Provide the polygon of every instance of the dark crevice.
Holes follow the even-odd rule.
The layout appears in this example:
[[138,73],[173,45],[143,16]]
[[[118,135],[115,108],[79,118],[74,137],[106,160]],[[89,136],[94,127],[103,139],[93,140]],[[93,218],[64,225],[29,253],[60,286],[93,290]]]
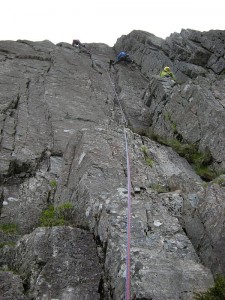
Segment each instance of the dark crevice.
[[15,109],[17,110],[20,98],[20,95],[18,93],[17,97],[14,108]]
[[30,86],[31,80],[31,79],[29,79],[26,83],[26,88],[28,91]]
[[186,236],[188,236],[187,232],[185,227],[182,227],[183,230]]
[[76,120],[74,121],[78,120],[76,121],[81,121],[95,123],[95,121],[88,119],[87,119],[80,117],[74,118],[70,117],[67,119]]
[[22,161],[15,159],[11,160],[9,166],[8,173],[3,175],[2,180],[5,183],[10,182],[13,180],[18,180],[22,182],[26,179],[32,177],[34,177],[39,169],[41,168],[42,164],[46,162],[47,159],[47,163],[48,167],[50,164],[49,160],[50,158],[45,149],[40,155],[39,157],[33,160]]
[[47,74],[50,72],[52,65],[53,64],[51,64],[46,71],[46,75]]
[[54,197],[55,191],[53,192],[50,190],[49,189],[46,201],[47,205],[51,205],[53,201],[52,200]]
[[104,264],[105,264],[106,255],[107,251],[107,246],[108,246],[107,242],[102,242],[99,235],[94,235],[94,239],[97,247],[101,249],[102,255],[97,250],[97,254],[99,261],[99,262],[102,267],[102,275],[99,284],[98,288],[98,292],[100,295],[100,300],[104,300],[108,299],[107,294],[108,294],[107,287],[108,283],[107,276]]
[[[28,294],[30,294],[31,284],[31,277],[30,279],[31,274],[29,274],[23,281],[24,294],[27,295],[29,295],[29,299],[34,299],[36,298],[31,295]],[[40,277],[39,276],[46,264],[46,262],[40,261],[38,262],[36,262],[36,263],[38,270],[38,274],[36,274],[36,278]]]
[[100,296],[99,300],[105,300],[107,299],[106,296],[105,292],[104,283],[103,277],[101,277],[100,282],[99,280],[98,292]]
[[8,176],[17,175],[22,173],[26,173],[26,177],[29,173],[29,177],[33,175],[34,175],[34,170],[32,165],[31,162],[27,161],[25,162],[19,161],[15,159],[16,160],[11,160],[10,163],[9,167]]
[[[213,273],[212,266],[213,261],[209,260],[208,259],[204,257],[204,249],[206,244],[209,246],[207,246],[209,253],[210,251],[213,255],[214,248],[212,239],[208,233],[207,232],[207,228],[206,228],[204,223],[201,218],[201,217],[195,209],[194,213],[196,213],[196,215],[201,224],[203,229],[202,228],[203,233],[196,242],[193,241],[192,234],[188,232],[185,226],[186,225],[182,225],[182,228],[184,232],[188,238],[191,242],[202,265],[206,266],[207,268],[211,269],[212,272],[214,276],[216,275]],[[214,260],[214,264],[215,266],[215,262]]]
[[36,55],[23,55],[22,54],[14,56],[18,59],[23,59],[21,60],[28,59],[41,61],[52,62],[52,58],[50,57],[44,57]]
[[24,293],[27,294],[29,292],[30,288],[30,283],[28,279],[24,280],[23,283]]
[[12,53],[8,50],[2,49],[0,49],[0,53],[3,53],[10,54]]
[[100,259],[99,257],[101,265],[103,263],[104,263],[106,256],[108,244],[105,240],[105,242],[102,242],[99,236],[99,235],[95,236],[94,237],[95,242],[98,248],[99,246],[102,250],[103,256],[103,262],[101,257]]
[[175,138],[181,143],[184,142],[183,136],[176,130],[174,133],[175,134]]

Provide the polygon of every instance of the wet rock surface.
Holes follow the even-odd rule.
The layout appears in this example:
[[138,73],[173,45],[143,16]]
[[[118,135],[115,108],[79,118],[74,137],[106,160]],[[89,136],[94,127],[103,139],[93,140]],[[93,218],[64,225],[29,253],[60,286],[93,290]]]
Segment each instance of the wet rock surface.
[[[225,144],[224,75],[224,31],[199,32],[192,30],[183,30],[163,40],[147,32],[135,31],[118,39],[114,49],[104,44],[87,44],[80,49],[63,42],[55,45],[48,41],[34,42],[21,40],[16,42],[0,41],[0,78],[1,82],[0,101],[0,182],[0,237],[1,241],[0,258],[0,298],[4,300],[13,299],[69,299],[125,299],[127,208],[127,173],[124,137],[124,129],[128,137],[131,171],[132,201],[131,232],[131,298],[142,299],[193,299],[193,293],[205,290],[213,284],[213,276],[224,273],[224,174],[207,183],[195,173],[192,165],[164,143],[158,143],[152,139],[167,141],[177,140],[182,144],[195,145],[197,150],[208,154],[208,164],[218,175],[225,170]],[[52,205],[56,207],[71,202],[75,212],[72,226],[41,227],[40,218],[42,211]],[[128,51],[135,64],[118,63],[109,70],[109,62],[119,50]],[[177,79],[175,83],[157,76],[166,64],[170,67]]]

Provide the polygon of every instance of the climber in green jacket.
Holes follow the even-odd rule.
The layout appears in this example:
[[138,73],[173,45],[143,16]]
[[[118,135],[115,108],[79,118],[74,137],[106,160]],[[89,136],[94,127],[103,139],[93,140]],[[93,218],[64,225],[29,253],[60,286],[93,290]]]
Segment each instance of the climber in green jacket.
[[173,79],[175,82],[176,80],[176,79],[173,73],[171,72],[170,67],[166,66],[163,70],[163,71],[160,72],[160,77],[165,77]]

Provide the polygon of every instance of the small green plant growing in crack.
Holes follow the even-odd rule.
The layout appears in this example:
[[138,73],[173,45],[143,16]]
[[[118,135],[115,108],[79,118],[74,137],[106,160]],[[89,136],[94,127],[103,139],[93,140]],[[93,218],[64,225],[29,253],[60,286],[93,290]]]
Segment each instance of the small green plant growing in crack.
[[170,112],[166,112],[162,115],[164,116],[164,120],[167,121],[171,121],[171,117],[169,113]]
[[[199,151],[198,147],[196,144],[180,142],[184,140],[179,138],[169,140],[165,138],[160,137],[159,135],[155,134],[153,129],[150,127],[146,130],[144,135],[157,142],[163,145],[169,146],[175,150],[180,156],[185,158],[192,166],[195,171],[203,180],[208,182],[211,181],[220,175],[225,173],[225,169],[223,172],[219,172],[215,171],[212,165],[213,158],[209,150]],[[171,121],[171,117],[168,113],[164,113],[164,118]],[[177,135],[176,125],[175,122],[172,128]],[[147,151],[147,148],[141,151],[144,153]]]
[[8,265],[3,265],[0,267],[0,271],[3,272],[12,272],[14,274],[16,273],[14,271],[10,269]]
[[[219,177],[213,180],[212,183],[217,184],[221,186],[225,187],[225,176],[223,177]],[[222,174],[225,174],[225,171],[223,171]]]
[[51,227],[54,226],[73,225],[74,219],[75,209],[74,211],[74,206],[72,203],[68,202],[55,207],[51,204],[47,209],[42,212],[40,218],[40,222],[41,226]]
[[16,224],[12,223],[7,223],[3,224],[0,224],[0,232],[2,232],[6,234],[16,234],[16,233],[18,229]]
[[141,151],[146,157],[148,154],[148,148],[144,145],[142,145],[141,147]]
[[208,187],[208,183],[207,182],[203,182],[201,185],[204,189]]
[[4,246],[13,247],[15,246],[15,243],[11,242],[3,242],[5,243],[0,243],[0,249],[4,247]]
[[148,148],[144,145],[141,146],[141,151],[144,155],[144,158],[145,160],[148,165],[148,166],[153,167],[153,160],[150,156],[148,152]]
[[164,116],[164,120],[171,123],[171,128],[174,134],[178,133],[177,132],[177,127],[176,123],[172,121],[171,116],[169,113],[170,112],[166,112],[162,115]]
[[68,202],[56,207],[55,209],[56,215],[59,218],[61,218],[65,220],[66,221],[72,221],[74,216],[75,211],[74,209],[74,205],[72,203]]
[[153,161],[150,157],[146,157],[148,158],[145,158],[145,160],[148,165],[148,166],[152,168],[153,166]]
[[215,285],[207,290],[206,292],[200,293],[195,293],[194,299],[197,300],[220,300],[225,299],[225,277],[221,276],[218,276],[215,281]]
[[186,159],[192,166],[198,175],[204,180],[208,181],[212,180],[219,175],[218,174],[218,173],[213,170],[210,166],[212,159],[211,153],[208,151],[203,152],[199,151],[197,145],[194,144],[182,143],[175,139],[171,139],[173,140],[162,141],[161,139],[161,143],[169,146],[173,148],[178,154]]
[[57,181],[55,180],[51,180],[49,183],[52,189],[56,189],[57,187]]
[[210,168],[209,166],[199,165],[195,165],[194,168],[196,172],[200,177],[206,181],[210,181],[214,179],[216,176],[217,178],[217,172],[211,169]]
[[153,184],[149,187],[159,193],[166,193],[170,191],[169,188],[160,184]]
[[173,121],[171,124],[171,128],[174,133],[177,133],[177,126]]

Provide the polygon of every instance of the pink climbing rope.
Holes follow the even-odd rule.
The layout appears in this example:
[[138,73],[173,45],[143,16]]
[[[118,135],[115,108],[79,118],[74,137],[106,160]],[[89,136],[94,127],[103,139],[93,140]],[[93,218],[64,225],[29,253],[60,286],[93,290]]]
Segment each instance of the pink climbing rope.
[[131,178],[130,165],[129,154],[128,141],[126,129],[127,122],[126,118],[122,109],[122,106],[112,81],[109,73],[108,70],[106,70],[113,89],[116,97],[119,104],[122,116],[123,122],[124,131],[125,147],[126,156],[127,174],[127,188],[128,192],[127,205],[127,237],[126,258],[126,274],[125,295],[125,300],[130,300],[131,281],[130,278],[130,255],[131,235]]
[[128,300],[130,300],[130,254],[131,234],[131,183],[130,164],[129,157],[128,142],[127,135],[124,127],[125,142],[126,148],[126,152],[127,168],[127,172],[128,188],[128,192],[127,211],[127,244],[126,263],[126,295],[125,299]]

